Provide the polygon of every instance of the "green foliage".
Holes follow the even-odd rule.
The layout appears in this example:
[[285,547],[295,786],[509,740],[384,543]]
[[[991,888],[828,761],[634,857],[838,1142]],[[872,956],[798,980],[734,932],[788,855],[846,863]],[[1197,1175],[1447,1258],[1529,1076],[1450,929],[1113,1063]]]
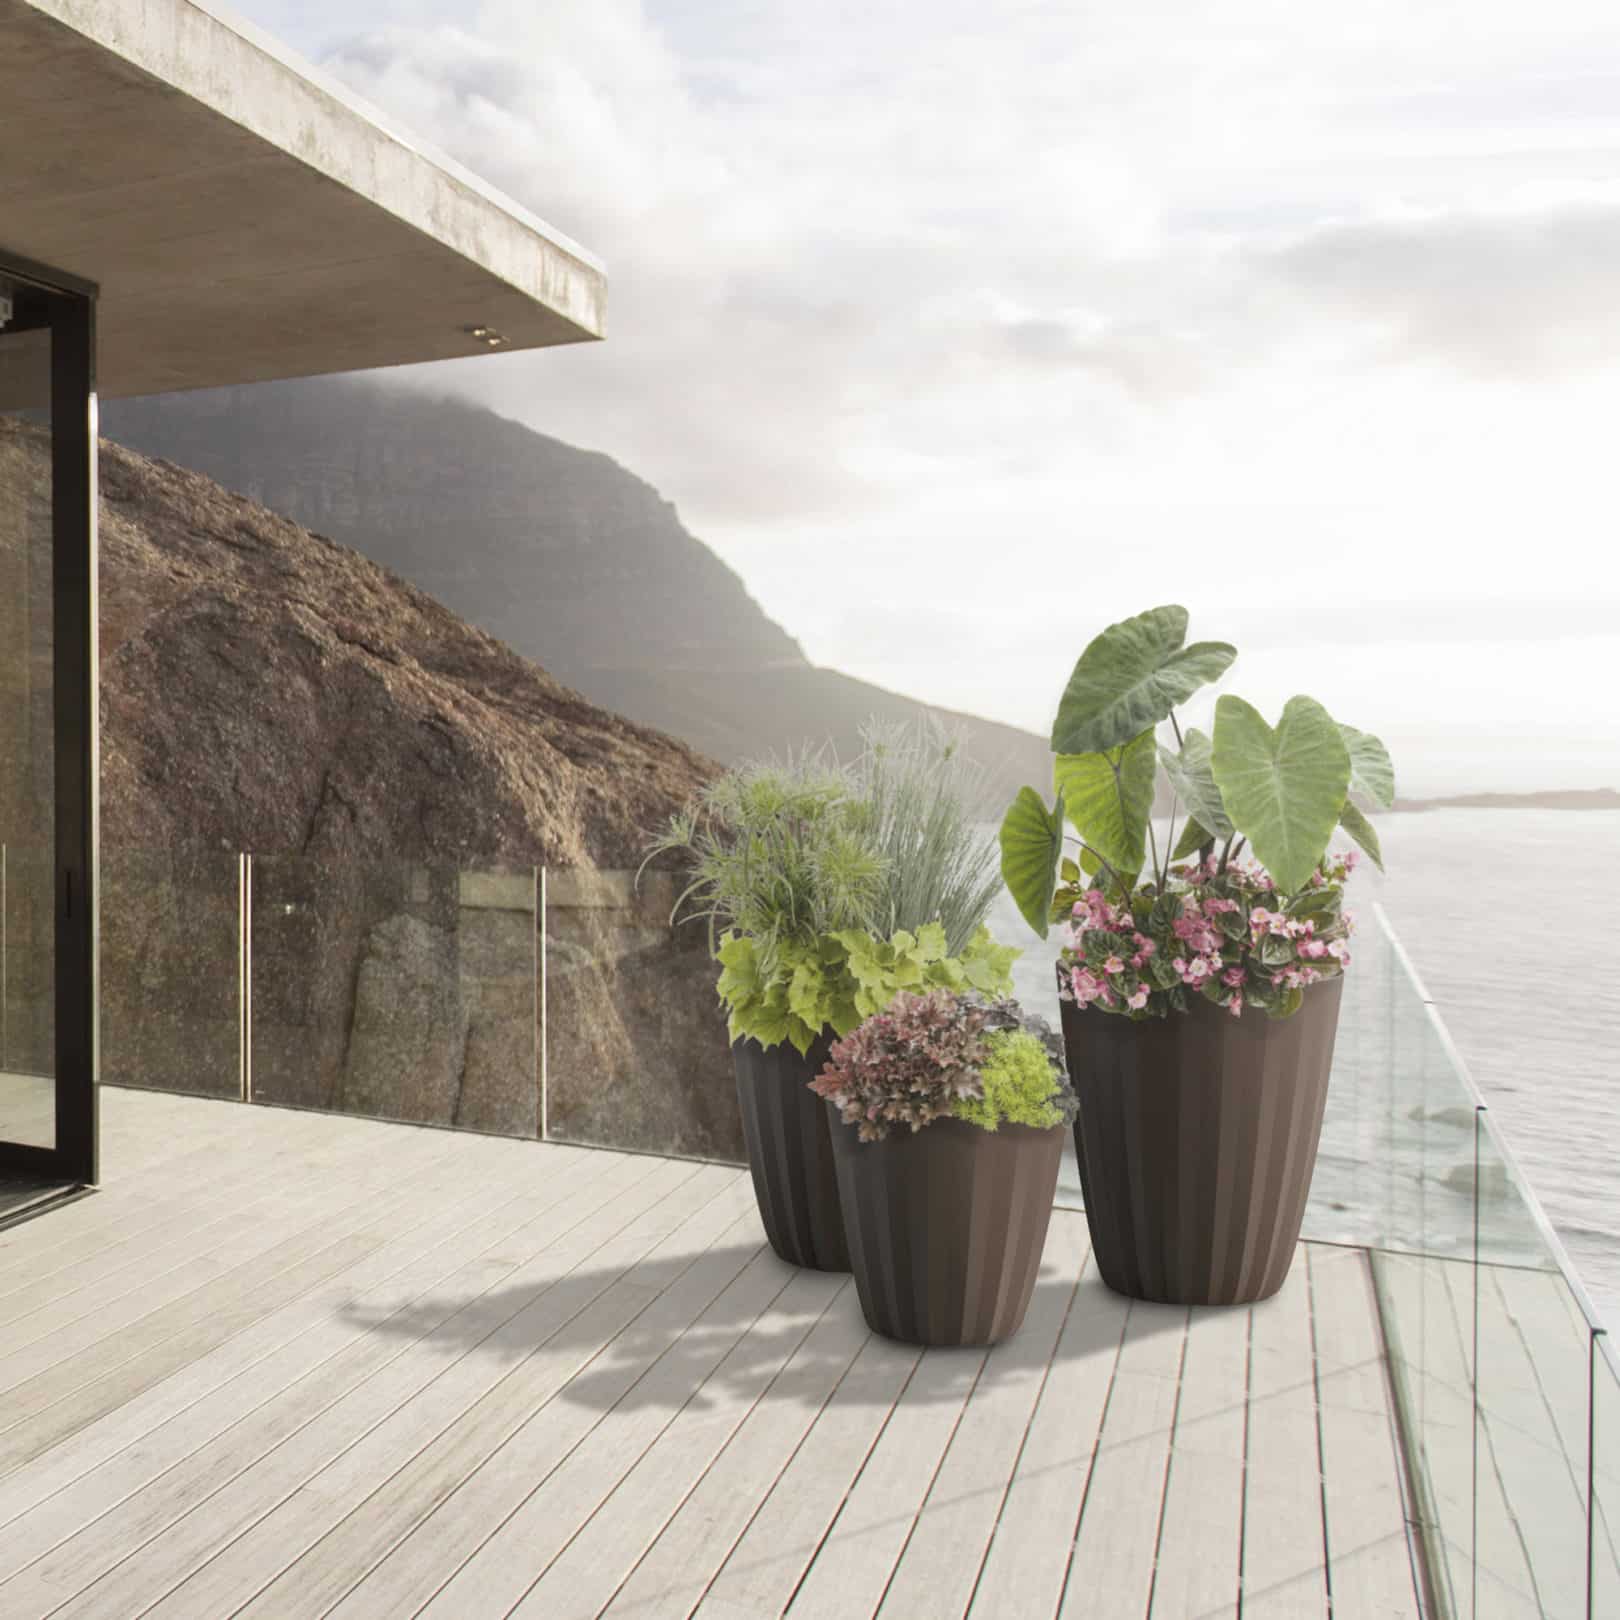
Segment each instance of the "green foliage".
[[1022,787],[1003,819],[999,834],[1002,878],[1025,920],[1042,939],[1047,936],[1057,870],[1062,851],[1065,802],[1060,792],[1053,810],[1048,812],[1038,792],[1027,786]]
[[[1305,696],[1290,698],[1274,731],[1251,706],[1230,695],[1218,699],[1214,737],[1175,726],[1176,749],[1160,744],[1154,730],[1186,696],[1226,673],[1236,654],[1226,642],[1186,644],[1187,611],[1172,604],[1111,625],[1085,647],[1063,694],[1052,736],[1059,807],[1050,814],[1034,789],[1022,788],[1001,827],[1002,876],[1026,921],[1044,938],[1053,922],[1065,921],[1090,884],[1121,900],[1137,886],[1147,852],[1153,855],[1150,890],[1160,894],[1172,883],[1171,865],[1194,855],[1221,874],[1249,847],[1285,899],[1313,876],[1339,827],[1383,869],[1379,839],[1364,807],[1390,808],[1396,783],[1388,752],[1378,738],[1332,721],[1320,704]],[[1153,844],[1152,810],[1160,765],[1185,816],[1172,848]],[[1062,849],[1065,816],[1077,835],[1072,856]]]
[[1380,871],[1384,870],[1380,843],[1375,829],[1367,817],[1348,797],[1341,812],[1339,824],[1350,837],[1368,854]]
[[[1175,793],[1199,824],[1217,839],[1230,838],[1235,830],[1226,810],[1220,791],[1215,781],[1211,760],[1212,744],[1210,738],[1195,727],[1187,731],[1179,754],[1161,746],[1158,752]],[[1208,836],[1199,843],[1211,841]]]
[[1189,816],[1183,827],[1171,855],[1173,862],[1187,859],[1215,841],[1214,836],[1195,817]]
[[954,1116],[993,1132],[1002,1122],[1044,1129],[1065,1123],[1061,1077],[1041,1041],[1033,1034],[1017,1029],[991,1032],[985,1038],[990,1053],[979,1069],[982,1095],[958,1099],[952,1110]]
[[1133,884],[1146,858],[1146,835],[1153,802],[1156,771],[1155,741],[1151,727],[1122,746],[1101,752],[1057,755],[1054,766],[1054,782],[1061,793],[1068,817],[1085,845],[1128,887]]
[[808,942],[784,942],[767,963],[753,938],[728,932],[717,952],[723,968],[717,989],[729,1015],[730,1039],[751,1037],[767,1048],[789,1040],[802,1055],[825,1027],[846,1035],[866,1017],[884,1010],[900,991],[977,990],[989,995],[1004,994],[1011,989],[1011,967],[1018,950],[996,944],[982,925],[959,954],[947,954],[944,928],[936,922],[914,932],[903,930],[886,940],[854,928]]
[[908,728],[871,724],[863,732],[864,750],[852,773],[865,836],[883,864],[884,874],[870,926],[884,936],[938,922],[943,926],[949,952],[960,952],[983,923],[1000,887],[995,841],[984,834],[983,824],[988,818],[988,794],[983,771],[967,759],[958,742],[933,723]]
[[1378,809],[1391,808],[1395,795],[1395,777],[1392,763],[1386,748],[1378,738],[1342,723],[1339,728],[1350,757],[1352,773],[1351,782],[1352,790],[1369,798]]
[[1350,755],[1337,725],[1319,703],[1301,695],[1288,700],[1275,731],[1251,705],[1230,694],[1218,700],[1211,758],[1214,776],[1234,825],[1243,831],[1254,853],[1286,895],[1298,890],[1318,867],[1346,803],[1351,773]]
[[824,1027],[845,1031],[904,987],[1006,989],[1017,950],[993,945],[983,922],[998,889],[995,842],[982,829],[983,778],[942,730],[872,727],[864,730],[865,751],[853,767],[840,769],[815,752],[737,767],[711,783],[652,845],[647,859],[671,854],[686,867],[690,878],[675,907],[675,918],[705,918],[720,967],[719,994],[729,1013],[733,1039],[747,1034],[769,1047],[788,1039],[803,1053]]
[[1119,748],[1168,717],[1174,708],[1200,687],[1221,677],[1237,655],[1233,646],[1213,642],[1184,646],[1189,615],[1182,606],[1162,606],[1108,627],[1086,647],[1076,665],[1060,701],[1050,743],[1054,754],[1089,754]]
[[676,817],[650,848],[648,859],[667,853],[677,854],[689,871],[689,882],[676,907],[677,916],[708,919],[712,941],[723,931],[752,937],[766,962],[789,943],[805,945],[841,928],[870,926],[887,882],[884,860],[870,839],[850,774],[809,752],[780,761],[751,762],[729,771],[704,786],[692,807]]

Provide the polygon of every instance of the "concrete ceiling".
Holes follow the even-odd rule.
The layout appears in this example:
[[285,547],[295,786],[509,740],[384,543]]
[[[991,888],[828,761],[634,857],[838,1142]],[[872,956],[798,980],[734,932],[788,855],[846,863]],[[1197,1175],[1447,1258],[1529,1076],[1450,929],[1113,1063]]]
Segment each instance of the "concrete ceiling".
[[[142,394],[509,351],[601,337],[606,276],[590,255],[448,160],[428,152],[256,31],[188,0],[0,0],[0,260],[20,256],[99,285],[99,385],[106,396]],[[468,330],[487,327],[507,339],[498,350]]]

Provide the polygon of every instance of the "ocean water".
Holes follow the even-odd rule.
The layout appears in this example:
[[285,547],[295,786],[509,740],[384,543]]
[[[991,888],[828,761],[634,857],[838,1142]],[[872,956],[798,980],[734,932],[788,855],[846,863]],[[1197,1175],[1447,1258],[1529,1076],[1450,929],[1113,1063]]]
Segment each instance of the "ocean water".
[[[1379,935],[1372,906],[1381,904],[1509,1146],[1606,1322],[1620,1323],[1620,972],[1606,927],[1609,879],[1620,881],[1620,812],[1439,809],[1379,817],[1387,876],[1364,862],[1347,897],[1360,925],[1341,1024],[1339,1063],[1313,1199],[1313,1231],[1327,1211],[1381,1208],[1388,1231],[1344,1230],[1362,1242],[1450,1225],[1463,1237],[1472,1203],[1458,1188],[1472,1169],[1472,1133],[1459,1106],[1464,1099]],[[998,937],[1027,947],[1017,969],[1019,998],[1053,1017],[1051,951],[1040,947],[1004,895],[991,922]],[[1422,1202],[1390,1206],[1389,1186],[1427,1186]],[[1512,1249],[1516,1216],[1510,1200],[1501,1200],[1504,1251]]]

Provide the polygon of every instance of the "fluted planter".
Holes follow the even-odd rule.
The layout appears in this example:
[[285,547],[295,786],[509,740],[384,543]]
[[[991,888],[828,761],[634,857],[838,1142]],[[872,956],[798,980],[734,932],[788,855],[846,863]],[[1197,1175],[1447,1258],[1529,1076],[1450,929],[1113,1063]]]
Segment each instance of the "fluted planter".
[[807,1086],[827,1062],[833,1035],[825,1030],[803,1057],[787,1042],[768,1049],[748,1038],[733,1043],[732,1050],[743,1133],[760,1215],[773,1250],[792,1265],[830,1271],[848,1271],[850,1266],[824,1103]]
[[860,1142],[856,1126],[845,1124],[831,1101],[824,1105],[831,1135],[851,1263],[864,1315],[871,1329],[895,1340],[930,1346],[992,1345],[1014,1334],[1022,1323],[1035,1284],[1050,1217],[1063,1144],[1064,1126],[1039,1129],[1005,1123],[994,1133],[962,1120],[938,1118],[917,1133],[900,1126],[879,1142]]
[[1264,1299],[1280,1289],[1294,1257],[1317,1153],[1342,991],[1341,977],[1309,987],[1298,1013],[1278,1021],[1253,1008],[1237,1016],[1199,997],[1185,1014],[1140,1021],[1062,1003],[1062,1026],[1071,1082],[1080,1104],[1074,1132],[1084,1201],[1098,1272],[1109,1287],[1130,1297],[1183,1304],[1235,1304]]

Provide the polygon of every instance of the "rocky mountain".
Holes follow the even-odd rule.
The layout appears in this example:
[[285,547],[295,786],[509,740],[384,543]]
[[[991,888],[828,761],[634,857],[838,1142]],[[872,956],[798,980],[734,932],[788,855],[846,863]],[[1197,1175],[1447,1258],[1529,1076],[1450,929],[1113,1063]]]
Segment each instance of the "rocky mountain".
[[[554,1133],[733,1159],[741,1156],[729,1063],[701,929],[669,930],[672,881],[652,873],[638,892],[630,879],[645,839],[716,766],[682,742],[609,713],[381,566],[197,475],[106,443],[102,448],[101,589],[104,1078],[237,1095],[242,854],[251,855],[252,1081],[257,1098],[532,1136],[539,1122],[537,874],[545,866],[553,896],[546,913],[549,1115]],[[0,585],[8,601],[40,596],[38,618],[48,611],[48,586],[29,565],[30,513],[48,490],[48,448],[39,429],[0,416],[0,537]],[[0,738],[5,758],[26,756],[33,732]],[[11,704],[0,728],[27,728],[27,708]],[[26,850],[13,850],[14,888],[27,883]]]
[[[911,719],[928,706],[809,662],[799,644],[749,596],[740,578],[683,526],[672,504],[606,455],[579,450],[464,402],[430,398],[369,380],[321,379],[107,404],[104,431],[121,442],[194,469],[394,569],[454,610],[604,706],[678,736],[724,761],[829,738],[848,755],[866,718]],[[969,750],[990,770],[997,808],[1025,781],[1045,783],[1051,766],[1044,739],[982,719],[934,710],[964,734]]]

